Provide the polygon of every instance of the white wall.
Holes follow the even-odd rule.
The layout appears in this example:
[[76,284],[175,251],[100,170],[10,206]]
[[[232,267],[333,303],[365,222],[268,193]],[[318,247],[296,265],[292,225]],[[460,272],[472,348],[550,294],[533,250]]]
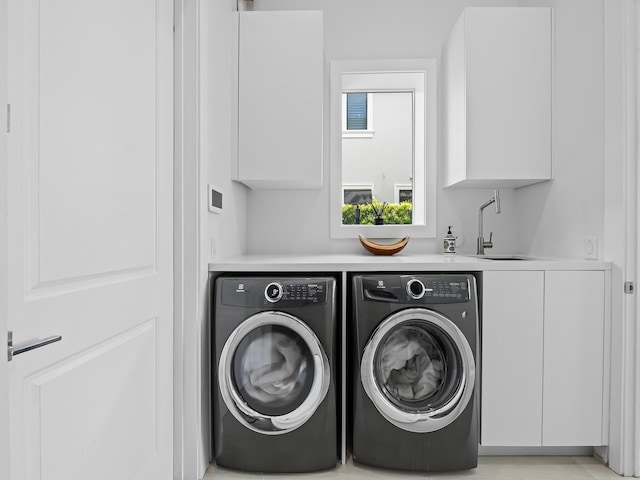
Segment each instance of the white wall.
[[200,91],[201,101],[200,158],[206,169],[202,183],[203,195],[208,184],[212,184],[223,193],[223,210],[221,214],[207,213],[205,225],[206,234],[205,259],[209,261],[213,259],[241,254],[245,252],[247,199],[246,187],[236,182],[231,182],[231,166],[237,143],[236,97],[237,87],[237,23],[236,0],[202,1],[202,39],[200,56],[201,62],[201,74]]
[[[210,296],[208,263],[217,256],[229,256],[244,253],[247,234],[245,216],[247,208],[245,187],[231,181],[231,162],[237,136],[233,118],[236,99],[237,29],[236,0],[176,0],[176,147],[174,209],[176,221],[174,275],[175,304],[174,353],[176,375],[174,381],[174,478],[202,478],[209,464],[211,435],[210,402],[211,373],[210,368]],[[207,211],[209,183],[223,193],[223,214],[214,214]]]
[[[198,370],[197,380],[199,388],[195,410],[186,405],[184,415],[199,414],[203,439],[198,444],[200,454],[197,462],[199,469],[196,478],[201,478],[209,462],[211,435],[210,399],[211,383],[210,356],[210,318],[211,310],[207,263],[218,257],[232,256],[244,253],[247,235],[246,222],[246,187],[231,180],[231,167],[237,145],[237,57],[238,21],[236,0],[197,1],[200,7],[199,24],[199,118],[198,153],[200,169],[199,188],[201,221],[197,228],[200,245],[200,276],[198,304],[200,308],[197,329],[197,341],[200,353],[200,362],[195,366]],[[208,184],[223,194],[221,214],[208,212]]]
[[567,256],[582,256],[584,252],[584,236],[597,236],[601,253],[604,231],[604,37],[603,1],[563,0],[555,2],[555,31],[553,107],[553,181],[519,190],[516,196],[518,212],[518,244],[524,251],[536,254]]
[[[602,22],[603,0],[539,0],[519,1],[443,0],[426,2],[422,0],[255,0],[254,10],[316,9],[324,11],[326,69],[332,60],[376,58],[436,58],[440,68],[443,45],[452,27],[465,6],[551,6],[555,8],[554,153],[554,173],[556,180],[535,186],[501,192],[502,213],[496,216],[492,209],[485,210],[485,232],[494,231],[494,253],[513,252],[576,256],[583,256],[583,236],[603,236],[603,34]],[[329,186],[326,182],[321,190],[297,191],[268,191],[252,190],[248,193],[247,216],[247,253],[360,252],[361,248],[356,240],[332,240],[329,236]],[[440,188],[438,194],[438,239],[412,239],[405,252],[410,253],[439,253],[447,225],[454,225],[454,233],[466,237],[458,252],[474,253],[477,233],[478,206],[491,197],[491,190],[456,190]],[[329,178],[328,135],[325,135],[325,179]],[[272,205],[286,205],[286,215],[274,216],[271,211]],[[439,171],[442,172],[442,130],[439,139]]]

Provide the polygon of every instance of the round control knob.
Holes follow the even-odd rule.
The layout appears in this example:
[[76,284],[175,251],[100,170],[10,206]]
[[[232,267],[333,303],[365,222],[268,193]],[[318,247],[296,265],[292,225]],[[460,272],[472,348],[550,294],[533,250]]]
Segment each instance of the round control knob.
[[266,286],[264,293],[265,297],[268,302],[273,303],[278,302],[282,298],[283,294],[283,289],[282,285],[276,282],[273,282]]
[[410,297],[414,299],[419,299],[423,297],[425,292],[425,288],[423,283],[417,279],[412,279],[407,282],[407,292]]

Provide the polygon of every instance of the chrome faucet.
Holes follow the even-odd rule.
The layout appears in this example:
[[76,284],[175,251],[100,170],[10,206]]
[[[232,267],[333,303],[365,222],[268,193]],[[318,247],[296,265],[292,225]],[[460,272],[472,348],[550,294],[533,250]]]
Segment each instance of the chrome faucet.
[[477,241],[477,255],[485,255],[484,248],[493,248],[492,237],[492,231],[490,234],[490,238],[488,242],[484,242],[483,231],[483,210],[487,207],[493,203],[495,203],[495,210],[497,215],[501,212],[500,205],[499,190],[495,189],[494,192],[494,196],[482,205],[480,206],[479,211],[479,231]]

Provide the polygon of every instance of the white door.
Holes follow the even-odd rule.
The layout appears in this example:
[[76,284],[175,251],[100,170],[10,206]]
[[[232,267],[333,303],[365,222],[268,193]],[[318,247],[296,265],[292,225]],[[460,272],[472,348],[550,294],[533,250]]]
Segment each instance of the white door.
[[7,325],[16,347],[59,334],[63,340],[16,356],[8,363],[10,479],[167,479],[172,477],[172,312],[173,28],[173,1],[161,0],[8,0],[8,101],[11,105],[11,128],[7,136],[7,222],[8,258],[6,294]]

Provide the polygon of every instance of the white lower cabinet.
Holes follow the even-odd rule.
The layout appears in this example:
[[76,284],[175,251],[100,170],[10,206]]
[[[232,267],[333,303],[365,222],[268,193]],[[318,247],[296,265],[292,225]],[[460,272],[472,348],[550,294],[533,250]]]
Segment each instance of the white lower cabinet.
[[483,273],[481,372],[481,444],[495,446],[539,446],[541,441],[542,409],[542,387],[543,365],[542,357],[543,331],[544,271],[488,271]]
[[602,444],[604,356],[604,271],[548,271],[545,275],[543,408],[542,445],[560,445],[593,446]]
[[594,446],[602,444],[604,377],[604,328],[605,276],[603,271],[488,271],[483,273],[481,376],[481,444],[489,446]]

